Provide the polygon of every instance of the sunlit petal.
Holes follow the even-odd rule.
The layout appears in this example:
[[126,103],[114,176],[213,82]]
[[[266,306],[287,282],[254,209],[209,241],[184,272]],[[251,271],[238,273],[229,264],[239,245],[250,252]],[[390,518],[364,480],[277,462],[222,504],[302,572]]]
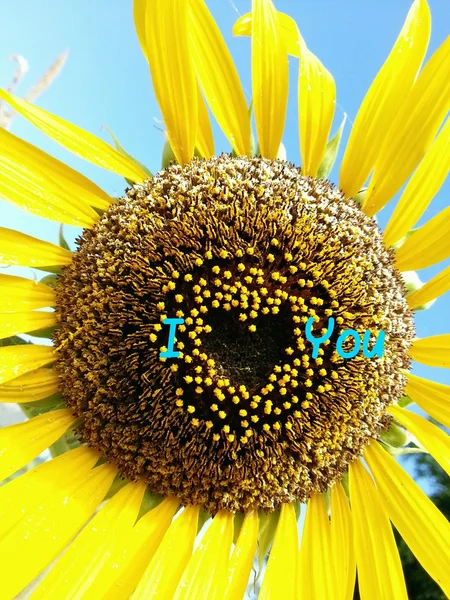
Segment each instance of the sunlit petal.
[[59,377],[57,373],[54,369],[45,367],[31,371],[12,380],[0,385],[0,402],[15,403],[23,403],[32,402],[47,398],[58,392],[59,386]]
[[354,529],[354,537],[359,586],[361,598],[368,600],[407,600],[407,593],[400,558],[390,522],[384,508],[382,499],[379,494],[370,475],[358,459],[350,464],[349,475],[350,498]]
[[[16,492],[20,490],[20,486],[12,486],[16,479],[1,488],[0,492],[6,491],[8,503],[15,499],[19,516],[15,523],[8,521],[9,529],[0,540],[0,560],[2,567],[2,594],[4,598],[12,598],[37,576],[42,570],[55,559],[73,538],[90,517],[104,497],[116,474],[116,470],[106,464],[87,471],[84,464],[79,464],[76,472],[71,469],[72,458],[66,454],[17,478],[18,483],[22,480],[23,493],[19,496]],[[72,479],[65,480],[62,470],[69,470]],[[4,503],[0,502],[0,512],[6,508]],[[28,493],[32,498],[31,502],[26,497]]]
[[33,311],[29,311],[25,312],[0,312],[0,340],[18,334],[32,332],[51,327],[57,324],[57,317],[55,312]]
[[233,148],[238,155],[250,155],[250,127],[247,104],[237,71],[229,51],[221,33],[206,5],[204,0],[190,0],[190,31],[193,59],[198,80],[205,98],[213,114]]
[[295,600],[297,597],[297,583],[296,579],[298,546],[298,538],[297,521],[293,504],[282,504],[281,511],[275,535],[266,568],[259,596],[259,600],[277,600],[282,597],[285,600]]
[[10,266],[27,266],[39,268],[61,266],[70,264],[72,257],[72,253],[60,247],[17,231],[0,227],[0,264]]
[[387,131],[411,89],[426,52],[430,35],[431,25],[430,11],[426,0],[415,0],[408,14],[404,25],[389,56],[371,85],[363,101],[356,117],[342,162],[339,186],[348,196],[353,197],[359,192],[371,172],[380,153]]
[[152,593],[154,598],[172,598],[184,570],[192,554],[194,543],[197,533],[199,507],[191,505],[186,507],[171,524],[139,583],[133,596],[133,600],[147,600]]
[[439,367],[450,368],[450,334],[445,334],[443,335],[433,336],[426,338],[422,338],[414,340],[409,352],[412,359],[426,365]]
[[62,409],[48,412],[18,424],[0,428],[0,481],[14,473],[27,464],[60,438],[75,421],[70,409]]
[[442,430],[426,419],[410,411],[397,406],[392,406],[387,409],[393,417],[411,433],[413,434],[422,445],[450,476],[450,437]]
[[284,129],[286,114],[288,94],[288,64],[286,48],[278,24],[278,14],[271,0],[252,0],[253,19],[252,28],[252,81],[253,103],[258,141],[261,154],[264,158],[275,159],[278,153]]
[[104,141],[75,125],[5,91],[0,89],[0,97],[4,100],[16,111],[27,119],[47,135],[75,154],[103,168],[114,172],[136,182],[144,181],[148,176],[142,168],[130,158],[119,152]]
[[416,376],[410,373],[405,373],[407,378],[407,383],[404,392],[426,412],[445,426],[450,428],[450,386],[445,385]]
[[200,598],[208,598],[208,600],[222,600],[227,581],[227,575],[230,550],[233,539],[233,514],[223,509],[216,514],[201,540],[185,569],[172,600],[196,600]]
[[55,304],[55,294],[53,289],[45,285],[34,280],[4,274],[0,274],[0,311],[22,310],[26,309],[30,310],[52,306]]
[[448,119],[434,142],[408,183],[398,203],[384,232],[385,245],[390,246],[404,237],[420,218],[433,198],[439,190],[447,175],[450,168],[450,119]]
[[374,172],[369,184],[363,207],[367,215],[372,216],[390,200],[405,182],[428,151],[450,108],[450,36],[435,52],[420,73],[405,101],[402,104],[385,136],[374,166]]
[[52,347],[28,344],[22,345],[13,345],[0,348],[0,384],[6,383],[15,378],[53,362],[56,358]]
[[364,457],[368,463],[377,485],[381,497],[391,520],[414,555],[431,577],[437,581],[447,595],[450,596],[450,571],[448,567],[449,542],[450,538],[450,525],[433,503],[405,471],[378,443],[373,443],[366,449]]
[[450,207],[443,210],[437,215],[417,230],[413,232],[397,250],[395,259],[397,268],[402,271],[415,270],[422,269],[440,262],[450,256],[450,238],[449,231]]
[[[155,96],[160,107],[170,145],[178,162],[183,165],[192,159],[197,139],[198,119],[198,91],[193,62],[190,55],[190,47],[188,31],[189,15],[189,3],[176,0],[147,0],[145,15],[145,33],[146,55],[149,62]],[[168,50],[161,52],[161,47]]]

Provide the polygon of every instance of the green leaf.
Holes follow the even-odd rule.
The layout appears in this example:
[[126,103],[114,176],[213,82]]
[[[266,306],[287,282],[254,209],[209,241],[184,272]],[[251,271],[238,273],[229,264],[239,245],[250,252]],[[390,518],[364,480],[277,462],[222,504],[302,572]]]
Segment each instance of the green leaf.
[[293,504],[296,516],[296,520],[298,521],[301,511],[301,503],[297,500],[293,502]]
[[30,332],[28,332],[28,335],[41,338],[51,339],[57,327],[57,325],[37,330]]
[[[164,499],[160,494],[153,493],[146,489],[140,509],[137,520],[138,520],[145,514],[150,510],[156,507]],[[129,481],[125,480],[125,481],[126,484]]]
[[413,402],[411,398],[408,396],[402,396],[398,402],[398,406],[403,407],[407,406]]
[[[147,167],[137,160],[125,150],[111,130],[111,129],[104,124],[104,127],[108,132],[111,136],[115,145],[116,149],[125,156],[126,156],[132,160],[143,169],[150,179],[153,175]],[[130,186],[132,186],[136,183],[126,178],[125,179]]]
[[32,342],[27,341],[20,337],[16,335],[1,339],[0,340],[0,347],[3,347],[15,345],[22,345],[29,344]]
[[343,473],[341,479],[341,483],[348,498],[349,498],[350,494],[349,493],[349,475],[348,471],[347,471]]
[[234,519],[234,537],[233,542],[236,543],[240,533],[243,523],[245,516],[245,514],[240,512],[235,514]]
[[264,560],[272,544],[278,523],[280,513],[279,509],[269,514],[268,514],[263,511],[259,511],[259,526],[258,549],[259,572],[261,570]]
[[[253,105],[253,98],[250,102],[248,110],[248,116],[250,123],[250,157],[259,156],[259,145],[257,148],[254,134],[252,125]],[[234,159],[238,156],[233,148],[232,150],[231,155]]]
[[200,508],[199,512],[198,521],[197,532],[201,532],[200,531],[207,520],[211,518],[211,514],[203,508]]
[[385,431],[380,434],[380,439],[386,444],[392,447],[396,448],[400,448],[406,446],[410,441],[410,436],[407,430],[400,426],[394,422],[392,422],[389,428]]
[[70,247],[65,238],[63,232],[63,224],[60,224],[59,231],[59,245],[63,248],[69,251],[71,251]]
[[22,411],[28,419],[33,418],[47,412],[61,408],[65,408],[65,404],[59,392],[47,398],[35,402],[25,403],[18,404]]
[[78,437],[74,432],[74,427],[72,428],[58,440],[54,444],[49,447],[50,452],[53,458],[55,458],[81,445],[81,443]]
[[340,126],[337,132],[332,139],[331,138],[328,142],[323,160],[318,170],[317,178],[321,179],[328,177],[334,165],[347,118],[345,113]]
[[105,497],[105,501],[111,498],[121,489],[131,481],[118,475],[116,475],[110,488],[108,492]]
[[57,279],[57,275],[55,274],[52,274],[45,276],[41,279],[39,281],[44,284],[52,288],[56,288]]
[[366,196],[367,190],[367,188],[363,188],[354,196],[353,200],[360,206],[363,204]]
[[404,447],[398,448],[382,443],[383,447],[391,456],[396,457],[411,454],[429,454],[429,452],[423,448],[415,447]]
[[162,169],[166,169],[167,168],[172,164],[177,162],[175,156],[168,140],[166,140],[163,150],[162,159]]
[[33,267],[36,269],[40,271],[42,271],[50,273],[57,274],[61,273],[61,266],[48,265],[50,266],[40,267]]
[[394,244],[391,246],[395,249],[397,249],[401,247],[409,237],[415,233],[420,228],[413,228],[406,233],[406,235]]

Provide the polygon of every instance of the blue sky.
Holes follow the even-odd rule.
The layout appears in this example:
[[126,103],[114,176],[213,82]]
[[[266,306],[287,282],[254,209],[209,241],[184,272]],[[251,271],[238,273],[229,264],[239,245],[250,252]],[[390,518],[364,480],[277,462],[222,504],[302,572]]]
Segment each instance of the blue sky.
[[[10,53],[20,53],[29,60],[31,69],[19,91],[24,93],[63,49],[70,49],[70,55],[62,74],[47,93],[38,100],[39,105],[107,139],[103,125],[110,127],[125,148],[155,172],[159,167],[163,141],[159,110],[153,94],[147,65],[140,51],[133,25],[131,0],[116,2],[109,0],[45,0],[17,0],[3,3],[9,7],[3,8],[0,41],[0,85],[6,85],[13,71],[13,64],[6,59]],[[277,0],[276,7],[295,18],[309,46],[333,74],[337,85],[336,129],[345,111],[348,115],[345,140],[362,98],[393,44],[411,4],[408,0]],[[245,91],[250,99],[250,46],[248,38],[232,38],[231,29],[236,18],[250,9],[250,0],[209,0],[208,3],[228,43],[241,75]],[[12,131],[88,175],[113,195],[121,195],[124,188],[123,180],[73,156],[19,117],[14,122]],[[0,223],[56,243],[59,225],[35,218],[0,200]],[[417,314],[417,331],[419,337],[450,332],[449,293],[437,301],[431,310]],[[292,100],[289,107],[284,143],[291,161],[300,164],[295,95],[297,64],[292,58],[291,65]],[[429,53],[435,50],[449,33],[449,0],[429,0],[433,22],[432,36]],[[427,220],[449,204],[450,183],[446,182],[422,219]],[[450,385],[450,371],[416,365],[415,373]],[[426,280],[450,262],[423,271],[422,279]],[[217,130],[217,151],[227,151],[229,146]],[[380,216],[380,224],[386,223],[392,204]],[[77,231],[68,227],[70,239]],[[336,168],[330,179],[337,181]]]

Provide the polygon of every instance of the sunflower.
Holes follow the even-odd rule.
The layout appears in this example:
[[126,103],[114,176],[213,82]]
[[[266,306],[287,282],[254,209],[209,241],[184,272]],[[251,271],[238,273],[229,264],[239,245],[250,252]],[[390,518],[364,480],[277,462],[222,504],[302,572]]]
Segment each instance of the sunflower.
[[[426,0],[415,0],[393,49],[367,93],[353,125],[336,186],[328,180],[342,131],[329,141],[336,98],[334,79],[304,42],[293,19],[277,11],[270,0],[252,0],[252,12],[236,21],[234,34],[251,36],[252,92],[251,109],[222,35],[203,0],[134,0],[136,32],[148,63],[167,134],[163,169],[153,176],[118,145],[112,146],[67,121],[1,90],[0,97],[46,134],[80,157],[126,178],[130,186],[115,200],[83,175],[1,128],[0,196],[41,217],[84,228],[74,252],[10,229],[0,228],[0,264],[32,267],[51,273],[40,281],[0,274],[1,300],[0,401],[19,403],[34,417],[0,431],[0,478],[10,480],[0,488],[0,529],[1,599],[11,599],[43,572],[32,599],[242,599],[254,564],[262,567],[259,599],[352,599],[357,571],[361,598],[402,600],[407,594],[391,522],[431,577],[450,595],[449,550],[449,523],[394,458],[415,444],[449,471],[449,441],[442,429],[405,407],[412,402],[442,424],[450,427],[450,388],[410,374],[411,359],[430,366],[450,367],[450,334],[416,339],[413,312],[450,290],[450,267],[422,286],[411,284],[411,273],[449,258],[448,207],[421,227],[412,230],[445,179],[449,166],[450,39],[446,40],[421,68],[430,36],[430,13]],[[283,158],[282,143],[287,104],[289,55],[299,58],[298,96],[301,169]],[[223,130],[233,152],[216,156],[210,122],[211,114]],[[373,217],[404,187],[384,234]],[[53,344],[8,343],[31,331],[52,339]],[[50,447],[54,458],[16,477],[11,477]],[[301,541],[297,533],[300,505],[307,505]],[[254,117],[257,145],[251,140]]]

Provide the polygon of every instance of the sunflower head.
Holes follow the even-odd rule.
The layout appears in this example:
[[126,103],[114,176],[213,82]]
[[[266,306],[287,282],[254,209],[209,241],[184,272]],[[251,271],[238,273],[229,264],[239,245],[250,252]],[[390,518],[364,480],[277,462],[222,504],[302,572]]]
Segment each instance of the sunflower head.
[[[402,279],[392,264],[393,252],[384,248],[378,226],[329,182],[303,176],[295,166],[282,160],[223,156],[208,160],[195,160],[184,167],[174,165],[132,189],[80,238],[74,259],[59,278],[56,291],[59,326],[54,338],[63,397],[82,420],[79,436],[118,465],[122,474],[131,479],[143,478],[154,491],[179,497],[186,504],[200,504],[213,513],[222,508],[242,512],[254,507],[272,510],[284,502],[302,501],[334,484],[368,442],[386,425],[385,407],[401,396],[405,381],[400,369],[409,366],[408,351],[414,332],[412,316],[405,300]],[[382,330],[386,335],[383,355],[368,359],[361,353],[350,360],[339,355],[336,346],[339,336],[350,328],[363,338],[370,330],[374,337]],[[179,318],[175,346],[179,358],[165,358],[170,336],[165,319]],[[305,331],[312,320],[315,335],[327,339],[316,353]],[[349,338],[343,348],[352,349]]]

